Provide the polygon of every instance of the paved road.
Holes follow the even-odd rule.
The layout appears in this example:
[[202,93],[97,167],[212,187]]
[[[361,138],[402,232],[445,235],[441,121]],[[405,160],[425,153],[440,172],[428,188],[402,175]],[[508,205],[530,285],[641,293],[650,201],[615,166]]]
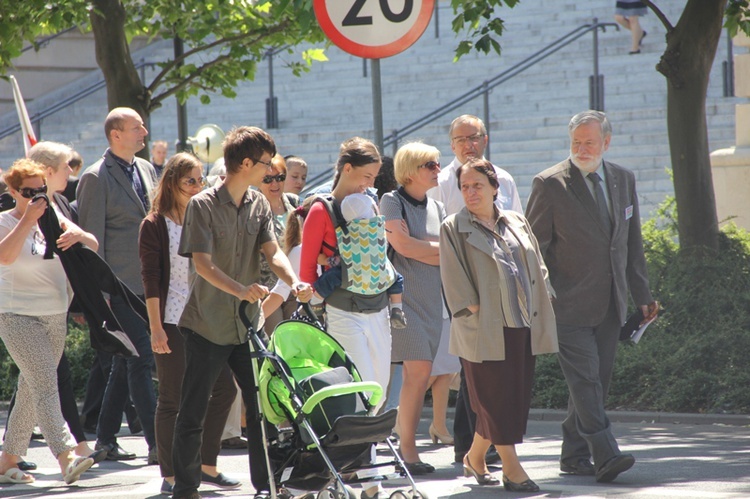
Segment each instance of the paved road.
[[[559,413],[534,411],[528,428],[527,441],[517,449],[529,474],[541,487],[541,492],[536,495],[507,493],[500,487],[480,487],[471,479],[462,477],[460,465],[453,464],[453,448],[433,445],[426,436],[429,420],[423,419],[420,426],[422,437],[419,441],[422,459],[436,466],[437,471],[428,478],[418,478],[418,487],[432,498],[456,498],[463,499],[507,497],[548,498],[572,497],[585,498],[702,498],[750,498],[750,425],[747,418],[713,418],[673,415],[667,417],[645,414],[613,414],[615,432],[624,451],[633,453],[637,460],[635,467],[610,484],[596,484],[591,477],[560,476],[558,467],[559,438]],[[142,437],[129,435],[126,428],[119,440],[123,448],[138,453],[139,459],[126,462],[105,462],[93,468],[74,486],[64,486],[55,461],[43,442],[33,442],[28,459],[39,463],[39,470],[34,473],[37,480],[33,485],[0,485],[0,497],[39,498],[158,498],[161,481],[157,466],[145,466],[146,445]],[[223,451],[219,463],[224,472],[241,480],[244,485],[238,490],[224,491],[209,487],[201,487],[203,497],[216,498],[252,497],[246,454],[241,451]],[[388,492],[405,487],[405,480],[384,482]],[[722,424],[723,420],[735,424]]]

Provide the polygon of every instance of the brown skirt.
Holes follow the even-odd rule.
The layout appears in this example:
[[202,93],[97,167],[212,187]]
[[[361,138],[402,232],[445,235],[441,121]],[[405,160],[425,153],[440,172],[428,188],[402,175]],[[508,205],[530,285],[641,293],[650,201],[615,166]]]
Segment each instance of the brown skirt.
[[502,361],[486,361],[479,363],[471,362],[462,358],[461,362],[465,373],[467,388],[471,406],[477,416],[475,430],[480,436],[491,441],[495,445],[509,445],[521,443],[526,430],[532,392],[535,358],[531,353],[530,332],[529,328],[504,328],[505,353],[506,359]]

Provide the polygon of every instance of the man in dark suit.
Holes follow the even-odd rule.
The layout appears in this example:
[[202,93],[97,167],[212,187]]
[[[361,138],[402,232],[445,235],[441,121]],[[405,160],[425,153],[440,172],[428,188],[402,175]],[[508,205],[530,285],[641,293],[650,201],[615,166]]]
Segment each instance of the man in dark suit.
[[[149,210],[151,192],[157,183],[154,169],[148,161],[135,157],[136,153],[145,147],[144,139],[148,133],[139,114],[131,108],[115,108],[107,116],[104,127],[109,146],[102,159],[88,168],[80,178],[77,193],[80,226],[95,235],[100,244],[98,252],[122,281],[138,295],[144,295],[138,251],[138,238],[140,223]],[[111,300],[111,308],[126,333],[137,349],[139,356],[130,358],[114,357],[98,420],[96,449],[107,449],[109,460],[135,459],[135,455],[124,451],[118,444],[115,436],[121,426],[122,414],[129,392],[142,426],[149,448],[148,463],[154,465],[157,461],[154,428],[156,397],[151,375],[154,360],[146,322],[132,310],[122,298],[113,296]]]
[[650,293],[642,240],[635,177],[631,171],[602,159],[611,139],[611,127],[603,112],[585,111],[573,117],[569,125],[570,157],[534,177],[526,214],[540,246],[556,296],[553,300],[560,348],[558,358],[569,389],[568,415],[562,426],[561,470],[566,474],[595,475],[598,482],[609,482],[634,465],[634,456],[620,452],[604,407],[613,369],[620,328],[626,318],[628,290],[646,318],[654,316],[658,308]]

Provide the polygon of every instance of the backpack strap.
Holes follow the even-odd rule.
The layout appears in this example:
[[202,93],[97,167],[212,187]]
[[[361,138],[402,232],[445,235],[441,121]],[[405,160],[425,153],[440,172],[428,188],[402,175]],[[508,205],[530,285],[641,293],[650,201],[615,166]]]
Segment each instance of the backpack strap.
[[[341,227],[342,231],[348,234],[348,230],[346,226],[347,223],[338,205],[332,195],[318,195],[313,202],[313,204],[320,202],[325,206],[334,225],[334,229]],[[334,255],[339,255],[338,247],[333,247],[329,244],[323,241],[323,245],[334,253]]]

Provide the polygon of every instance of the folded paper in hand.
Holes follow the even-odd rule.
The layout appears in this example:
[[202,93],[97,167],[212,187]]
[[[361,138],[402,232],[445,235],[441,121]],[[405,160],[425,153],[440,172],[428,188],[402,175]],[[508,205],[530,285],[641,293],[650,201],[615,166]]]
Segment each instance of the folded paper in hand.
[[642,311],[639,307],[634,313],[630,315],[621,329],[619,337],[620,341],[631,341],[637,344],[640,340],[647,327],[655,320],[657,316],[655,316],[650,320],[642,325],[641,324],[644,318]]

